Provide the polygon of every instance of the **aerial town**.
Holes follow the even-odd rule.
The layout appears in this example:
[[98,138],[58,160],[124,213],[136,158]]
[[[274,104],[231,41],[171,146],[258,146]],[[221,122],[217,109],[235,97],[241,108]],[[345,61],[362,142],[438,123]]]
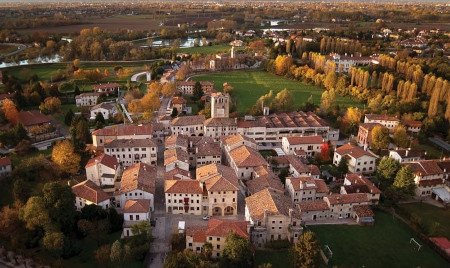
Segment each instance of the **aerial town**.
[[44,1],[0,1],[0,194],[0,267],[129,267],[182,268],[208,267],[450,267],[450,4],[445,1],[349,2],[321,1],[134,1],[90,1],[72,2]]

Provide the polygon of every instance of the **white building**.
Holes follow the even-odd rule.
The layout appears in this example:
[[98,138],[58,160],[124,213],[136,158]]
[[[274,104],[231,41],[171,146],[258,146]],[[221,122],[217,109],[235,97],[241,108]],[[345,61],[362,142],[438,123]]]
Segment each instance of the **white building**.
[[156,165],[157,159],[157,146],[152,139],[117,139],[104,144],[104,153],[112,156],[116,158],[121,165],[127,167],[137,163],[145,163],[151,165]]
[[122,237],[129,237],[134,235],[131,230],[133,225],[143,221],[150,222],[150,200],[146,199],[131,199],[126,201],[123,211],[124,220],[123,227]]
[[94,121],[98,113],[101,113],[104,119],[107,120],[113,118],[117,113],[116,107],[114,102],[103,102],[101,103],[96,105],[91,108],[90,113],[90,119]]
[[101,129],[95,130],[92,133],[92,138],[94,147],[100,147],[107,143],[117,139],[149,139],[153,138],[154,133],[152,124],[142,124],[138,125],[124,124],[114,125],[105,127]]
[[237,119],[233,118],[209,118],[204,121],[204,136],[207,137],[211,137],[215,139],[219,139],[224,136],[233,135],[237,134]]
[[236,176],[240,179],[247,180],[245,179],[250,179],[255,168],[261,166],[268,166],[268,164],[259,152],[252,148],[245,145],[236,148],[232,150],[228,153],[229,164],[231,168],[235,171]]
[[416,161],[423,160],[425,155],[427,153],[421,150],[417,150],[409,148],[406,149],[400,149],[390,150],[389,153],[389,157],[390,157],[401,163],[412,162]]
[[11,174],[12,170],[12,165],[11,161],[9,157],[4,157],[0,158],[0,177],[7,176],[8,176]]
[[88,93],[84,93],[80,94],[75,97],[76,105],[78,107],[80,107],[87,106],[87,107],[96,105],[98,101],[98,99],[101,95],[101,93],[95,92],[90,92]]
[[177,214],[185,214],[202,215],[202,201],[203,191],[200,185],[199,181],[194,180],[190,179],[181,179],[179,180],[166,180],[164,188],[165,188],[165,195],[166,213]]
[[391,131],[396,127],[397,127],[400,122],[400,121],[397,117],[393,116],[386,115],[372,114],[366,114],[364,119],[364,123],[377,123],[382,125],[389,129]]
[[108,187],[114,186],[115,180],[120,168],[119,164],[116,158],[112,156],[106,154],[102,154],[89,160],[85,167],[87,179],[94,182],[97,186],[110,186]]
[[217,92],[219,93],[212,93],[211,96],[211,118],[229,118],[230,97],[231,96],[227,93]]
[[370,57],[355,56],[353,55],[348,56],[347,54],[343,55],[335,54],[330,55],[328,58],[336,63],[336,72],[342,72],[347,73],[350,69],[351,67],[355,66],[359,66],[368,65],[372,63],[373,63],[377,62]]
[[72,191],[75,196],[75,205],[77,210],[80,211],[84,206],[89,205],[96,205],[101,207],[105,209],[109,208],[111,203],[110,204],[111,196],[105,192],[98,186],[93,182],[89,180],[86,180],[73,186],[72,187]]
[[376,168],[376,160],[378,157],[370,151],[366,151],[359,147],[354,145],[346,144],[337,148],[335,151],[333,159],[333,164],[337,166],[343,157],[347,157],[347,163],[349,172],[354,173],[362,173],[366,174],[375,172]]
[[150,207],[152,212],[154,210],[154,206],[155,184],[157,174],[156,167],[152,166],[142,163],[138,163],[124,170],[120,184],[120,188],[116,195],[116,206],[122,208],[124,207],[127,200],[132,199],[145,199],[150,200]]
[[168,172],[174,169],[178,168],[184,170],[189,171],[189,158],[188,153],[184,150],[180,148],[176,148],[172,149],[166,150],[164,152],[164,161],[165,171]]
[[321,200],[324,196],[328,195],[329,191],[328,187],[324,181],[320,179],[315,179],[311,177],[306,177],[302,176],[297,178],[291,177],[286,178],[286,189],[290,196],[293,203],[298,203],[306,201]]
[[282,148],[285,153],[289,155],[295,154],[296,151],[301,151],[305,152],[307,156],[313,156],[317,153],[320,153],[322,144],[326,142],[322,136],[293,136],[289,137],[282,137]]
[[360,174],[350,173],[345,175],[344,183],[341,187],[340,193],[343,194],[362,193],[366,193],[369,200],[374,204],[378,204],[380,197],[381,191],[376,187],[374,183],[364,176]]

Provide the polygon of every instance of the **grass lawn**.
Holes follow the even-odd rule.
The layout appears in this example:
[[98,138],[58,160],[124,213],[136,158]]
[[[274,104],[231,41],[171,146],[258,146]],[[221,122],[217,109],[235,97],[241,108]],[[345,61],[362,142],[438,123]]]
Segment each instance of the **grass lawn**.
[[[205,46],[194,47],[184,48],[180,48],[176,51],[180,53],[201,54],[213,54],[226,52],[230,52],[232,47],[228,44],[217,44],[219,45]],[[234,51],[243,50],[243,47],[241,48],[236,47]]]
[[[400,204],[400,207],[408,211],[411,215],[415,215],[419,217],[424,225],[425,229],[434,236],[445,236],[450,239],[450,209],[446,209],[440,208],[424,203],[412,203],[408,204]],[[434,223],[439,223],[439,227],[435,231],[433,226]],[[433,233],[434,230],[436,233]]]
[[293,267],[293,262],[291,252],[287,249],[283,250],[257,250],[255,254],[255,267],[257,267],[265,263],[271,263],[273,268],[282,268]]
[[357,226],[333,225],[311,226],[310,229],[317,234],[322,246],[329,245],[333,253],[332,265],[340,267],[443,267],[448,267],[448,263],[435,252],[422,242],[418,242],[423,245],[419,253],[414,246],[410,244],[410,238],[413,237],[418,241],[418,239],[406,225],[387,214],[382,212],[377,212],[375,218],[376,221],[374,226]]
[[266,159],[271,156],[277,156],[277,153],[273,150],[260,150],[259,153]]
[[[285,88],[292,92],[295,106],[300,106],[306,102],[311,95],[314,103],[319,104],[321,99],[322,89],[315,86],[277,76],[273,74],[263,71],[233,71],[229,72],[217,73],[201,75],[193,77],[194,80],[203,81],[213,81],[216,89],[221,91],[223,83],[227,82],[231,84],[234,88],[235,95],[237,100],[237,110],[240,115],[246,114],[256,102],[259,97],[273,90],[275,94]],[[337,96],[337,103],[341,106],[362,106],[362,104],[355,101],[348,97]]]

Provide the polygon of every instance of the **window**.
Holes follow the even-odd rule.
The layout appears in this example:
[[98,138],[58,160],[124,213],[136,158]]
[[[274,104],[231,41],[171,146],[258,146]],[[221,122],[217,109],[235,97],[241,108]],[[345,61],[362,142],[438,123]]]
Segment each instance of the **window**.
[[220,241],[220,238],[218,236],[217,241]]
[[140,220],[140,216],[138,215],[136,215],[136,220],[139,221]]
[[133,215],[130,215],[129,217],[132,222],[133,220]]

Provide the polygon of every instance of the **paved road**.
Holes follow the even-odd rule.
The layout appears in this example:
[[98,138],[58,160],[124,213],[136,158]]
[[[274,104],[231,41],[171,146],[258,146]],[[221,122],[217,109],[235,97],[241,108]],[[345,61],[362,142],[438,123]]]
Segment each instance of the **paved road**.
[[438,137],[430,137],[429,139],[431,142],[449,152],[450,152],[450,144],[446,142],[442,139]]
[[6,54],[0,55],[0,59],[3,58],[5,58],[16,54],[22,51],[27,48],[27,45],[23,44],[13,43],[2,43],[2,45],[8,45],[15,46],[18,48],[14,51]]
[[139,77],[144,75],[147,76],[147,74],[150,74],[150,78],[149,76],[150,80],[149,78],[148,80],[146,76],[146,80],[147,82],[151,81],[151,73],[146,71],[142,72],[141,72],[133,75],[130,80],[133,82],[137,82],[137,81]]

